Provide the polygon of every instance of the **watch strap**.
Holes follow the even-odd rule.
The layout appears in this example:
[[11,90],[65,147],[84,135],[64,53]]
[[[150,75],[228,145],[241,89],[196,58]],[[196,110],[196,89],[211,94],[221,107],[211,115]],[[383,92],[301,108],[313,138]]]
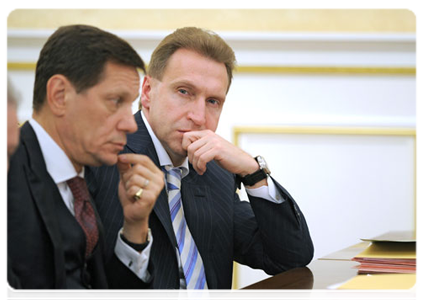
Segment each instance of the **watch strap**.
[[235,179],[236,181],[236,185],[240,190],[241,186],[241,182],[246,186],[252,186],[264,179],[265,179],[270,175],[270,171],[267,166],[267,164],[264,159],[264,158],[260,156],[256,156],[254,159],[256,160],[259,165],[259,170],[258,170],[251,174],[249,174],[244,177],[238,176],[237,174]]
[[267,174],[266,173],[263,169],[260,169],[255,172],[244,177],[242,179],[243,184],[247,186],[251,186],[264,179],[267,178]]

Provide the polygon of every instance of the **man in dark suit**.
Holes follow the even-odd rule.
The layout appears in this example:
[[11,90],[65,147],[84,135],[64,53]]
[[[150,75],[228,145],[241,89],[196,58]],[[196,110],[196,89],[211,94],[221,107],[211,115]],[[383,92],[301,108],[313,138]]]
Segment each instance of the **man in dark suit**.
[[[126,143],[126,134],[135,132],[137,128],[131,109],[132,103],[139,95],[140,80],[138,69],[144,70],[144,62],[128,43],[114,35],[94,27],[82,25],[62,26],[50,36],[40,53],[36,69],[33,105],[33,117],[21,127],[20,146],[11,158],[8,176],[8,264],[9,284],[16,288],[43,289],[66,289],[147,287],[150,281],[150,273],[141,250],[150,247],[148,240],[148,217],[164,184],[162,173],[147,157],[138,155],[117,156]],[[84,165],[97,166],[117,164],[121,180],[116,182],[121,203],[124,208],[122,230],[119,234],[112,259],[106,259],[102,224],[88,191],[84,178]]]
[[[9,166],[10,158],[16,150],[19,144],[19,126],[17,112],[18,99],[13,87],[8,77],[7,96],[7,168],[9,171]],[[18,277],[14,273],[9,263],[8,264],[7,273],[8,281],[12,287],[20,288],[20,283]],[[8,255],[8,261],[10,259]]]
[[[304,266],[310,262],[313,256],[313,246],[305,219],[297,204],[285,189],[269,176],[270,172],[263,158],[251,156],[214,133],[231,83],[235,59],[233,51],[218,35],[201,29],[188,27],[177,30],[165,38],[153,52],[148,71],[143,83],[140,110],[135,115],[139,131],[129,136],[124,152],[144,154],[150,157],[156,165],[164,170],[167,186],[161,193],[150,216],[150,226],[153,237],[152,249],[148,254],[155,268],[153,288],[164,289],[196,288],[231,289],[233,261],[263,270],[270,274],[276,274],[292,268]],[[115,186],[120,177],[115,167],[102,167],[89,169],[90,186],[105,226],[107,244],[113,246],[116,234],[122,223],[122,216]],[[246,187],[250,202],[240,201],[236,191],[241,181]]]

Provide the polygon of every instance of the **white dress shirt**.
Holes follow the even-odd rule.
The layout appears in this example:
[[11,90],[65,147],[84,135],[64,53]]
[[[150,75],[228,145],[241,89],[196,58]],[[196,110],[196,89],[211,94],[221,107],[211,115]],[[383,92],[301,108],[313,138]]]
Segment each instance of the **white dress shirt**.
[[[77,176],[84,178],[84,167],[78,175],[69,158],[38,122],[31,118],[29,122],[33,129],[36,135],[46,164],[46,168],[48,172],[57,186],[64,202],[73,216],[74,214],[74,197],[66,181]],[[152,240],[151,232],[149,230],[149,244],[141,254],[122,241],[119,234],[115,249],[115,252],[118,258],[126,265],[142,280],[146,282],[150,279],[150,275],[147,269]]]
[[[284,201],[277,190],[273,181],[269,178],[268,182],[268,186],[263,186],[258,188],[252,189],[246,188],[246,192],[250,195],[255,197],[259,197],[275,203],[281,203]],[[148,122],[142,110],[140,112],[143,120],[145,124],[151,138],[153,142],[159,161],[161,167],[165,166],[170,165],[174,167],[172,162],[168,154],[161,143],[156,136]],[[182,178],[188,175],[189,171],[189,167],[188,156],[184,161],[181,166],[175,166],[182,168]],[[183,274],[182,267],[179,256],[177,247],[176,249],[176,254],[179,266],[180,274]],[[184,278],[181,278],[181,288],[185,288],[186,286]]]

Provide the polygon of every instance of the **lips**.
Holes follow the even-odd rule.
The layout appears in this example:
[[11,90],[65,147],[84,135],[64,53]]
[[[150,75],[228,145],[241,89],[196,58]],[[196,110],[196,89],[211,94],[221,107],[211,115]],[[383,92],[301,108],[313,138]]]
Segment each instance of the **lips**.
[[120,151],[122,151],[124,149],[125,143],[113,143],[113,144],[116,148],[117,149]]

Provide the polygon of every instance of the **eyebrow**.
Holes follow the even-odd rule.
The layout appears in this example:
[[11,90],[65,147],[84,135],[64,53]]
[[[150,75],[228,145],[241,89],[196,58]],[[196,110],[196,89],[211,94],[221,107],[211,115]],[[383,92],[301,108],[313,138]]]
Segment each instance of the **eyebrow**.
[[[180,85],[185,86],[194,90],[198,90],[199,89],[193,82],[188,79],[179,79],[175,81],[170,83],[171,88],[175,87],[180,86]],[[213,93],[215,95],[207,98],[215,98],[220,100],[225,101],[227,93],[225,93],[221,96]]]

